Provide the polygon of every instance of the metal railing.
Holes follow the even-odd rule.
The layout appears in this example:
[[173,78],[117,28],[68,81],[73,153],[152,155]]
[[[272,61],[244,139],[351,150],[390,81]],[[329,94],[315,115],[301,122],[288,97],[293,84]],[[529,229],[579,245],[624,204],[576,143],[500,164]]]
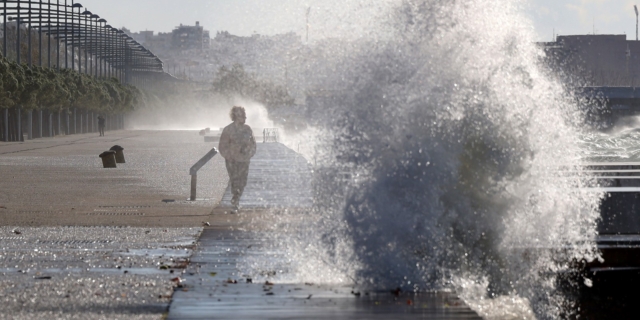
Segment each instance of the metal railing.
[[279,132],[277,128],[266,128],[264,129],[263,130],[263,143],[272,142],[279,142]]
[[190,201],[196,201],[197,177],[197,172],[217,154],[218,150],[214,147],[202,158],[195,164],[190,168],[191,182],[191,188]]

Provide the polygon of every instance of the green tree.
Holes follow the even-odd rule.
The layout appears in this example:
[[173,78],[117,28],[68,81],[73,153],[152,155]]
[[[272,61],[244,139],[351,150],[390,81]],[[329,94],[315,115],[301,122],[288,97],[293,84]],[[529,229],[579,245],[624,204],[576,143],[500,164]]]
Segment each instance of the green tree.
[[12,67],[10,61],[3,57],[0,57],[0,108],[9,108],[14,106],[17,99],[16,94],[23,90],[22,85],[24,78],[24,74],[20,73],[16,73]]
[[216,76],[213,81],[213,92],[229,97],[237,95],[250,98],[265,105],[266,107],[271,109],[286,106],[292,106],[296,101],[290,96],[285,88],[267,81],[257,79],[252,75],[246,72],[242,65],[236,64],[230,69],[224,66],[219,69]]

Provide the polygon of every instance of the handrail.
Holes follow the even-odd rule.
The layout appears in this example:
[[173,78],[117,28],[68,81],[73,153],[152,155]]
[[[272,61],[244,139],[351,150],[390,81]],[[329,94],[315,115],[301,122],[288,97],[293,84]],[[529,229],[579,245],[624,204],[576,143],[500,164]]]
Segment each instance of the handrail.
[[263,130],[263,143],[272,142],[279,142],[279,133],[278,128],[266,128],[264,129]]
[[190,201],[196,201],[197,176],[197,172],[217,154],[218,154],[218,150],[214,147],[202,158],[190,168],[191,182],[191,190]]

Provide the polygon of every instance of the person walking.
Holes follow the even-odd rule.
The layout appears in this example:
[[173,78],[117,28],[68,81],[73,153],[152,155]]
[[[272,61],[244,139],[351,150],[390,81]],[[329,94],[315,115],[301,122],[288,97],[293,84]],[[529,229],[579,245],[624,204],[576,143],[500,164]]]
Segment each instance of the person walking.
[[98,115],[97,120],[98,118],[98,124],[99,132],[100,136],[104,136],[105,120],[105,119],[102,115]]
[[219,145],[219,150],[220,154],[225,160],[226,167],[229,177],[232,195],[231,203],[236,213],[239,209],[239,202],[247,182],[248,172],[250,160],[256,153],[256,142],[251,127],[245,124],[246,120],[246,113],[244,107],[238,106],[234,106],[230,112],[230,117],[233,122],[224,128],[221,135]]

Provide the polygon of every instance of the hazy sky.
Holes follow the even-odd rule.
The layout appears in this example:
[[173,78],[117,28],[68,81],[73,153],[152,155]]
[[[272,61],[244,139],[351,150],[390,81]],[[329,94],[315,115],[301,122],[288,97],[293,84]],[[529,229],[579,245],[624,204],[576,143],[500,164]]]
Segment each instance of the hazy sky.
[[529,15],[533,21],[540,40],[548,41],[552,39],[555,30],[555,34],[565,35],[574,34],[589,34],[593,33],[600,34],[627,34],[627,39],[631,40],[635,39],[636,29],[636,16],[633,8],[634,4],[640,5],[640,0],[529,0]]
[[[167,0],[78,0],[88,9],[106,19],[115,27],[125,26],[134,31],[148,30],[168,32],[181,23],[191,25],[198,21],[215,35],[216,31],[225,30],[238,35],[249,35],[255,32],[262,34],[282,33],[292,31],[302,35],[305,29],[305,18],[307,7],[312,6],[310,18],[311,30],[311,37],[318,36],[321,29],[324,33],[352,31],[352,21],[364,18],[371,9],[365,5],[370,1],[353,0]],[[629,39],[635,38],[635,14],[633,8],[634,3],[640,4],[640,0],[529,0],[526,13],[533,21],[539,40],[550,41],[554,33],[563,35],[592,33],[605,34],[627,34]],[[389,2],[393,0],[377,0],[381,3]]]

